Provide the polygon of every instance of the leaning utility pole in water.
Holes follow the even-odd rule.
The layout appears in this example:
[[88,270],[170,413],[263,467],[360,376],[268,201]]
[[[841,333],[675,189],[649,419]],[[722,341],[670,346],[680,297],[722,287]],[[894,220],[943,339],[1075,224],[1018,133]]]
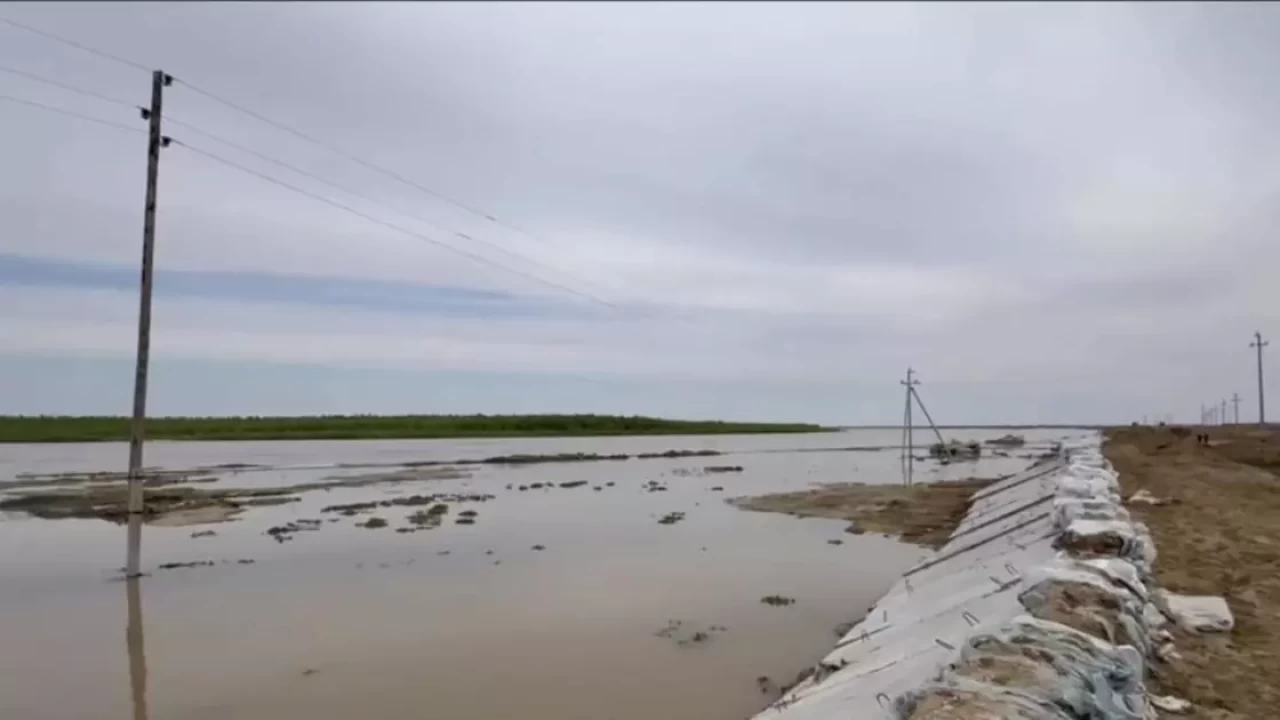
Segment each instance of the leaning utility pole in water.
[[945,446],[945,441],[923,402],[915,388],[921,383],[913,377],[914,373],[913,368],[908,368],[906,380],[899,383],[906,386],[906,392],[904,416],[904,435],[903,444],[905,467],[905,484],[910,485],[913,479],[913,423],[912,400],[919,406],[935,435],[939,444]]
[[1269,341],[1264,341],[1259,331],[1255,331],[1255,340],[1249,345],[1257,350],[1257,378],[1259,417],[1259,425],[1262,426],[1266,424],[1265,415],[1264,375],[1263,372],[1263,348],[1269,345]]
[[126,578],[135,578],[141,575],[140,568],[141,527],[144,510],[142,467],[150,341],[151,307],[158,177],[160,149],[168,143],[161,133],[163,88],[172,83],[172,77],[161,71],[153,71],[150,107],[141,109],[143,119],[149,120],[148,155],[144,213],[144,221],[137,343],[128,471],[128,518]]

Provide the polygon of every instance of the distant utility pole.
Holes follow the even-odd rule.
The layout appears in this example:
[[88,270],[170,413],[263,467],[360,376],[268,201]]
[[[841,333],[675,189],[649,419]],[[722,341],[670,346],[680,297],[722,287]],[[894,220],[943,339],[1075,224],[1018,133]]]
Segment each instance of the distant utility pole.
[[149,121],[148,155],[144,213],[143,243],[133,407],[129,452],[128,481],[128,520],[126,578],[135,578],[141,575],[140,566],[141,527],[144,510],[142,467],[150,341],[151,309],[158,171],[161,147],[169,144],[161,132],[163,89],[172,83],[172,77],[161,71],[153,71],[150,107],[141,109],[142,118]]
[[1204,425],[1207,424],[1207,410],[1203,402],[1200,405],[1200,425]]
[[1231,401],[1234,407],[1233,416],[1234,414],[1234,424],[1239,426],[1240,420],[1239,414],[1240,398],[1238,392],[1234,392]]
[[903,434],[903,447],[905,466],[905,475],[904,480],[905,484],[910,485],[912,481],[913,471],[913,432],[912,399],[914,386],[919,384],[918,380],[914,379],[914,368],[908,367],[906,379],[899,382],[906,387],[905,394],[904,423]]
[[1255,339],[1249,346],[1257,349],[1257,356],[1258,417],[1259,426],[1265,425],[1265,405],[1264,384],[1263,361],[1263,348],[1269,345],[1269,341],[1264,341],[1259,331],[1255,331]]
[[1227,419],[1228,419],[1227,410],[1227,401],[1225,398],[1220,401],[1220,417],[1221,419],[1220,424],[1224,425],[1228,424]]

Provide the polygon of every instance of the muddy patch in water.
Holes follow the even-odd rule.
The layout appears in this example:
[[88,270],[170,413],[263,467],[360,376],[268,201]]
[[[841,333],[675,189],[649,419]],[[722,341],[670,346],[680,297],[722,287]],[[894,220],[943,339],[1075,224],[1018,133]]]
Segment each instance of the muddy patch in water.
[[848,520],[852,523],[848,531],[856,535],[868,531],[899,537],[903,540],[935,549],[942,546],[963,519],[974,493],[999,479],[971,478],[967,480],[907,486],[891,485],[837,484],[799,492],[773,494],[729,500],[734,506],[749,510],[786,513],[803,517],[818,517]]
[[[308,483],[256,488],[205,489],[182,485],[144,489],[144,522],[159,526],[179,526],[229,521],[249,507],[276,505],[298,501],[298,494],[309,491],[422,481],[467,478],[468,474],[447,468],[437,468],[430,470],[417,469],[330,479]],[[115,482],[21,492],[0,499],[0,510],[21,512],[43,519],[77,519],[96,518],[122,524],[128,519],[128,486]],[[392,501],[393,505],[408,501]]]

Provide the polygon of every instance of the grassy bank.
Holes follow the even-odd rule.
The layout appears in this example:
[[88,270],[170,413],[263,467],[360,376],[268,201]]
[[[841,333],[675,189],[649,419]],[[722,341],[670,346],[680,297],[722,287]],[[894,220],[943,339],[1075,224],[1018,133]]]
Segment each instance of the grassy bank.
[[[823,430],[820,426],[805,424],[687,421],[631,416],[577,415],[465,416],[441,415],[382,416],[362,415],[352,416],[268,417],[166,417],[147,420],[147,439],[192,440],[263,440],[518,437],[652,435],[680,435],[813,432]],[[0,442],[20,443],[121,441],[129,438],[129,419],[122,417],[0,416]]]

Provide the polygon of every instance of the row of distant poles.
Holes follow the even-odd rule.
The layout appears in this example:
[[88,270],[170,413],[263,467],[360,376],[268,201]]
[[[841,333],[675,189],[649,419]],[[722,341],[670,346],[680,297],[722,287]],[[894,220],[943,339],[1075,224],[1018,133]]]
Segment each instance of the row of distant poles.
[[918,405],[929,424],[939,444],[945,446],[945,442],[939,429],[926,408],[916,388],[921,383],[915,376],[914,368],[907,368],[906,379],[898,382],[905,386],[905,400],[902,445],[902,457],[904,477],[904,484],[911,485],[913,481],[914,442],[913,421],[913,407]]
[[[1238,392],[1234,392],[1229,400],[1224,398],[1217,403],[1207,405],[1202,403],[1200,407],[1200,425],[1215,425],[1240,424],[1240,405],[1241,399]],[[1264,341],[1260,332],[1254,332],[1254,340],[1248,346],[1256,350],[1257,368],[1258,424],[1261,426],[1266,424],[1265,412],[1263,349],[1269,345],[1269,341]],[[1228,402],[1233,406],[1233,416],[1228,421]]]

